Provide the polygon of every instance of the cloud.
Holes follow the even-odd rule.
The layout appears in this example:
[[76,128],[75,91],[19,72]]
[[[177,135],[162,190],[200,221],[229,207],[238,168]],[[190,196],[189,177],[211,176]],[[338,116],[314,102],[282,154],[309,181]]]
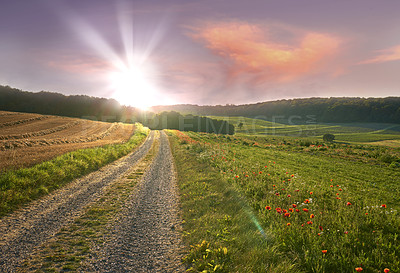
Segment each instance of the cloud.
[[396,46],[391,48],[377,51],[375,52],[379,53],[376,57],[357,63],[360,64],[370,64],[386,62],[400,60],[400,45]]
[[[341,40],[333,35],[323,33],[299,31],[292,29],[280,29],[276,26],[265,26],[258,24],[252,24],[245,22],[234,22],[232,23],[209,23],[200,27],[190,28],[189,36],[196,40],[201,42],[216,55],[222,58],[229,71],[229,75],[231,79],[243,77],[248,81],[252,81],[255,83],[261,83],[269,81],[288,82],[317,72],[321,65],[338,51]],[[294,38],[290,40],[287,36],[282,34],[288,34]]]

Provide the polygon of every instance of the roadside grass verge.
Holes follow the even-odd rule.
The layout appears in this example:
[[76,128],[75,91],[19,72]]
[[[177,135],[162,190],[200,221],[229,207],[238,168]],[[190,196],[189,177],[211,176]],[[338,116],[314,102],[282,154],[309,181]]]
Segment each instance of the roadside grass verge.
[[[266,266],[271,264],[270,258],[276,254],[279,258],[275,267],[289,268],[294,267],[287,272],[295,272],[294,268],[314,273],[333,272],[355,272],[355,268],[363,268],[363,272],[381,273],[386,268],[394,272],[400,271],[399,214],[399,184],[400,170],[391,166],[361,161],[362,155],[351,157],[332,157],[326,146],[316,147],[305,146],[312,151],[304,150],[299,140],[281,138],[285,143],[270,146],[254,141],[254,136],[246,136],[237,137],[197,133],[184,133],[175,131],[175,150],[177,166],[185,166],[185,161],[190,162],[186,169],[181,170],[180,178],[183,209],[188,240],[193,246],[190,253],[197,253],[195,249],[203,249],[200,240],[205,237],[206,242],[217,247],[227,247],[230,258],[225,264],[228,272],[286,272],[282,269],[274,270]],[[233,235],[233,228],[219,221],[212,221],[213,210],[222,211],[220,219],[226,214],[236,223],[250,219],[266,234],[267,243],[263,244],[263,237],[249,239],[250,227]],[[220,229],[225,226],[235,240],[222,243],[217,234],[212,237],[204,230]],[[224,200],[228,188],[233,189],[240,198],[234,197],[236,209],[227,212],[229,207]],[[246,247],[241,251],[255,255],[246,255],[240,252],[229,252],[229,248],[234,248],[241,238],[247,238]],[[207,257],[206,249],[203,255],[189,256],[188,262],[193,265]],[[350,145],[346,147],[349,154],[357,154],[360,147]],[[273,255],[254,250],[258,247],[265,250],[274,249]],[[245,266],[258,264],[260,260],[266,263],[253,268]],[[203,200],[210,200],[214,196],[214,203],[202,204]],[[203,268],[194,267],[196,272]],[[252,209],[245,209],[244,203]],[[249,210],[244,215],[239,212]],[[188,194],[189,201],[184,200]]]
[[135,132],[129,141],[123,144],[112,145],[108,145],[91,149],[83,149],[67,153],[53,159],[28,168],[7,171],[0,174],[0,217],[5,215],[27,203],[63,186],[72,180],[87,174],[127,154],[144,141],[150,130],[137,123]]
[[175,136],[181,132],[168,131],[172,150],[178,174],[178,182],[180,191],[183,225],[184,242],[187,248],[187,254],[183,261],[188,268],[187,272],[303,272],[295,268],[292,260],[279,250],[279,243],[273,233],[264,232],[248,203],[234,187],[227,182],[218,169],[212,167],[206,162],[199,160],[198,151],[193,149],[189,139],[182,142]]
[[76,218],[73,223],[63,228],[49,241],[37,248],[22,264],[23,269],[27,271],[42,272],[62,272],[66,271],[91,272],[95,271],[90,265],[90,257],[97,257],[97,251],[101,248],[107,237],[111,229],[118,221],[116,218],[131,194],[134,192],[137,184],[142,178],[146,170],[157,153],[159,145],[157,136],[152,147],[144,158],[133,167],[121,178],[107,187],[100,198],[87,206],[80,217]]

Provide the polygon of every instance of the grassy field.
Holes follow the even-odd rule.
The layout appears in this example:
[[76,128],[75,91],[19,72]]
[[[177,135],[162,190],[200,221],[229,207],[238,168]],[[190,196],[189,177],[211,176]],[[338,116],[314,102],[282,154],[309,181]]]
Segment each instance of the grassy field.
[[[370,123],[331,124],[324,124],[318,123],[316,119],[310,118],[293,117],[292,119],[277,118],[273,121],[267,121],[259,119],[254,119],[242,117],[230,117],[210,116],[210,118],[226,120],[235,125],[236,127],[236,133],[247,135],[263,135],[290,136],[299,138],[309,138],[322,139],[322,136],[327,133],[334,134],[337,141],[352,143],[368,143],[373,144],[377,141],[379,145],[385,145],[383,141],[396,140],[390,145],[399,147],[395,145],[400,139],[400,124]],[[236,126],[241,123],[244,125],[240,128]]]
[[228,136],[170,131],[171,139],[180,182],[186,243],[191,247],[185,262],[192,267],[192,272],[269,272],[355,272],[361,268],[366,272],[383,272],[386,268],[394,272],[400,271],[399,215],[400,203],[400,186],[398,182],[400,175],[400,149],[357,144],[323,143],[318,136],[309,138],[270,135],[266,136],[241,134]]
[[23,168],[15,170],[11,170],[0,173],[0,217],[27,203],[32,200],[36,199],[62,186],[76,178],[89,173],[127,154],[145,140],[149,130],[140,124],[136,124],[136,129],[134,134],[129,141],[123,144],[106,145],[101,147],[77,150],[72,152],[66,153],[51,160],[41,163],[29,168]]

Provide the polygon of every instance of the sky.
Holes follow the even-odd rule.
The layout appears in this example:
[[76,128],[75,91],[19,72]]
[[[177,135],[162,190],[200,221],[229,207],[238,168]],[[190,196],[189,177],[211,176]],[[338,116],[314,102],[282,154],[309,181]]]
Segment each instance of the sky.
[[400,0],[374,0],[205,0],[35,0],[25,1],[1,0],[0,17],[0,85],[6,85],[28,91],[49,91],[72,95],[80,94],[117,99],[121,104],[144,108],[155,105],[176,104],[191,104],[206,105],[243,104],[282,99],[314,97],[381,97],[400,96]]

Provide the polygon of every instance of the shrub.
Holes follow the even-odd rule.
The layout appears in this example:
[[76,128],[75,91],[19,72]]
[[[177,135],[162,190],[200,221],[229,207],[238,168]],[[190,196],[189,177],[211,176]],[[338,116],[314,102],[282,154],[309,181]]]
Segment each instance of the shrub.
[[323,136],[323,140],[327,142],[333,142],[335,138],[336,137],[332,134],[324,134]]

